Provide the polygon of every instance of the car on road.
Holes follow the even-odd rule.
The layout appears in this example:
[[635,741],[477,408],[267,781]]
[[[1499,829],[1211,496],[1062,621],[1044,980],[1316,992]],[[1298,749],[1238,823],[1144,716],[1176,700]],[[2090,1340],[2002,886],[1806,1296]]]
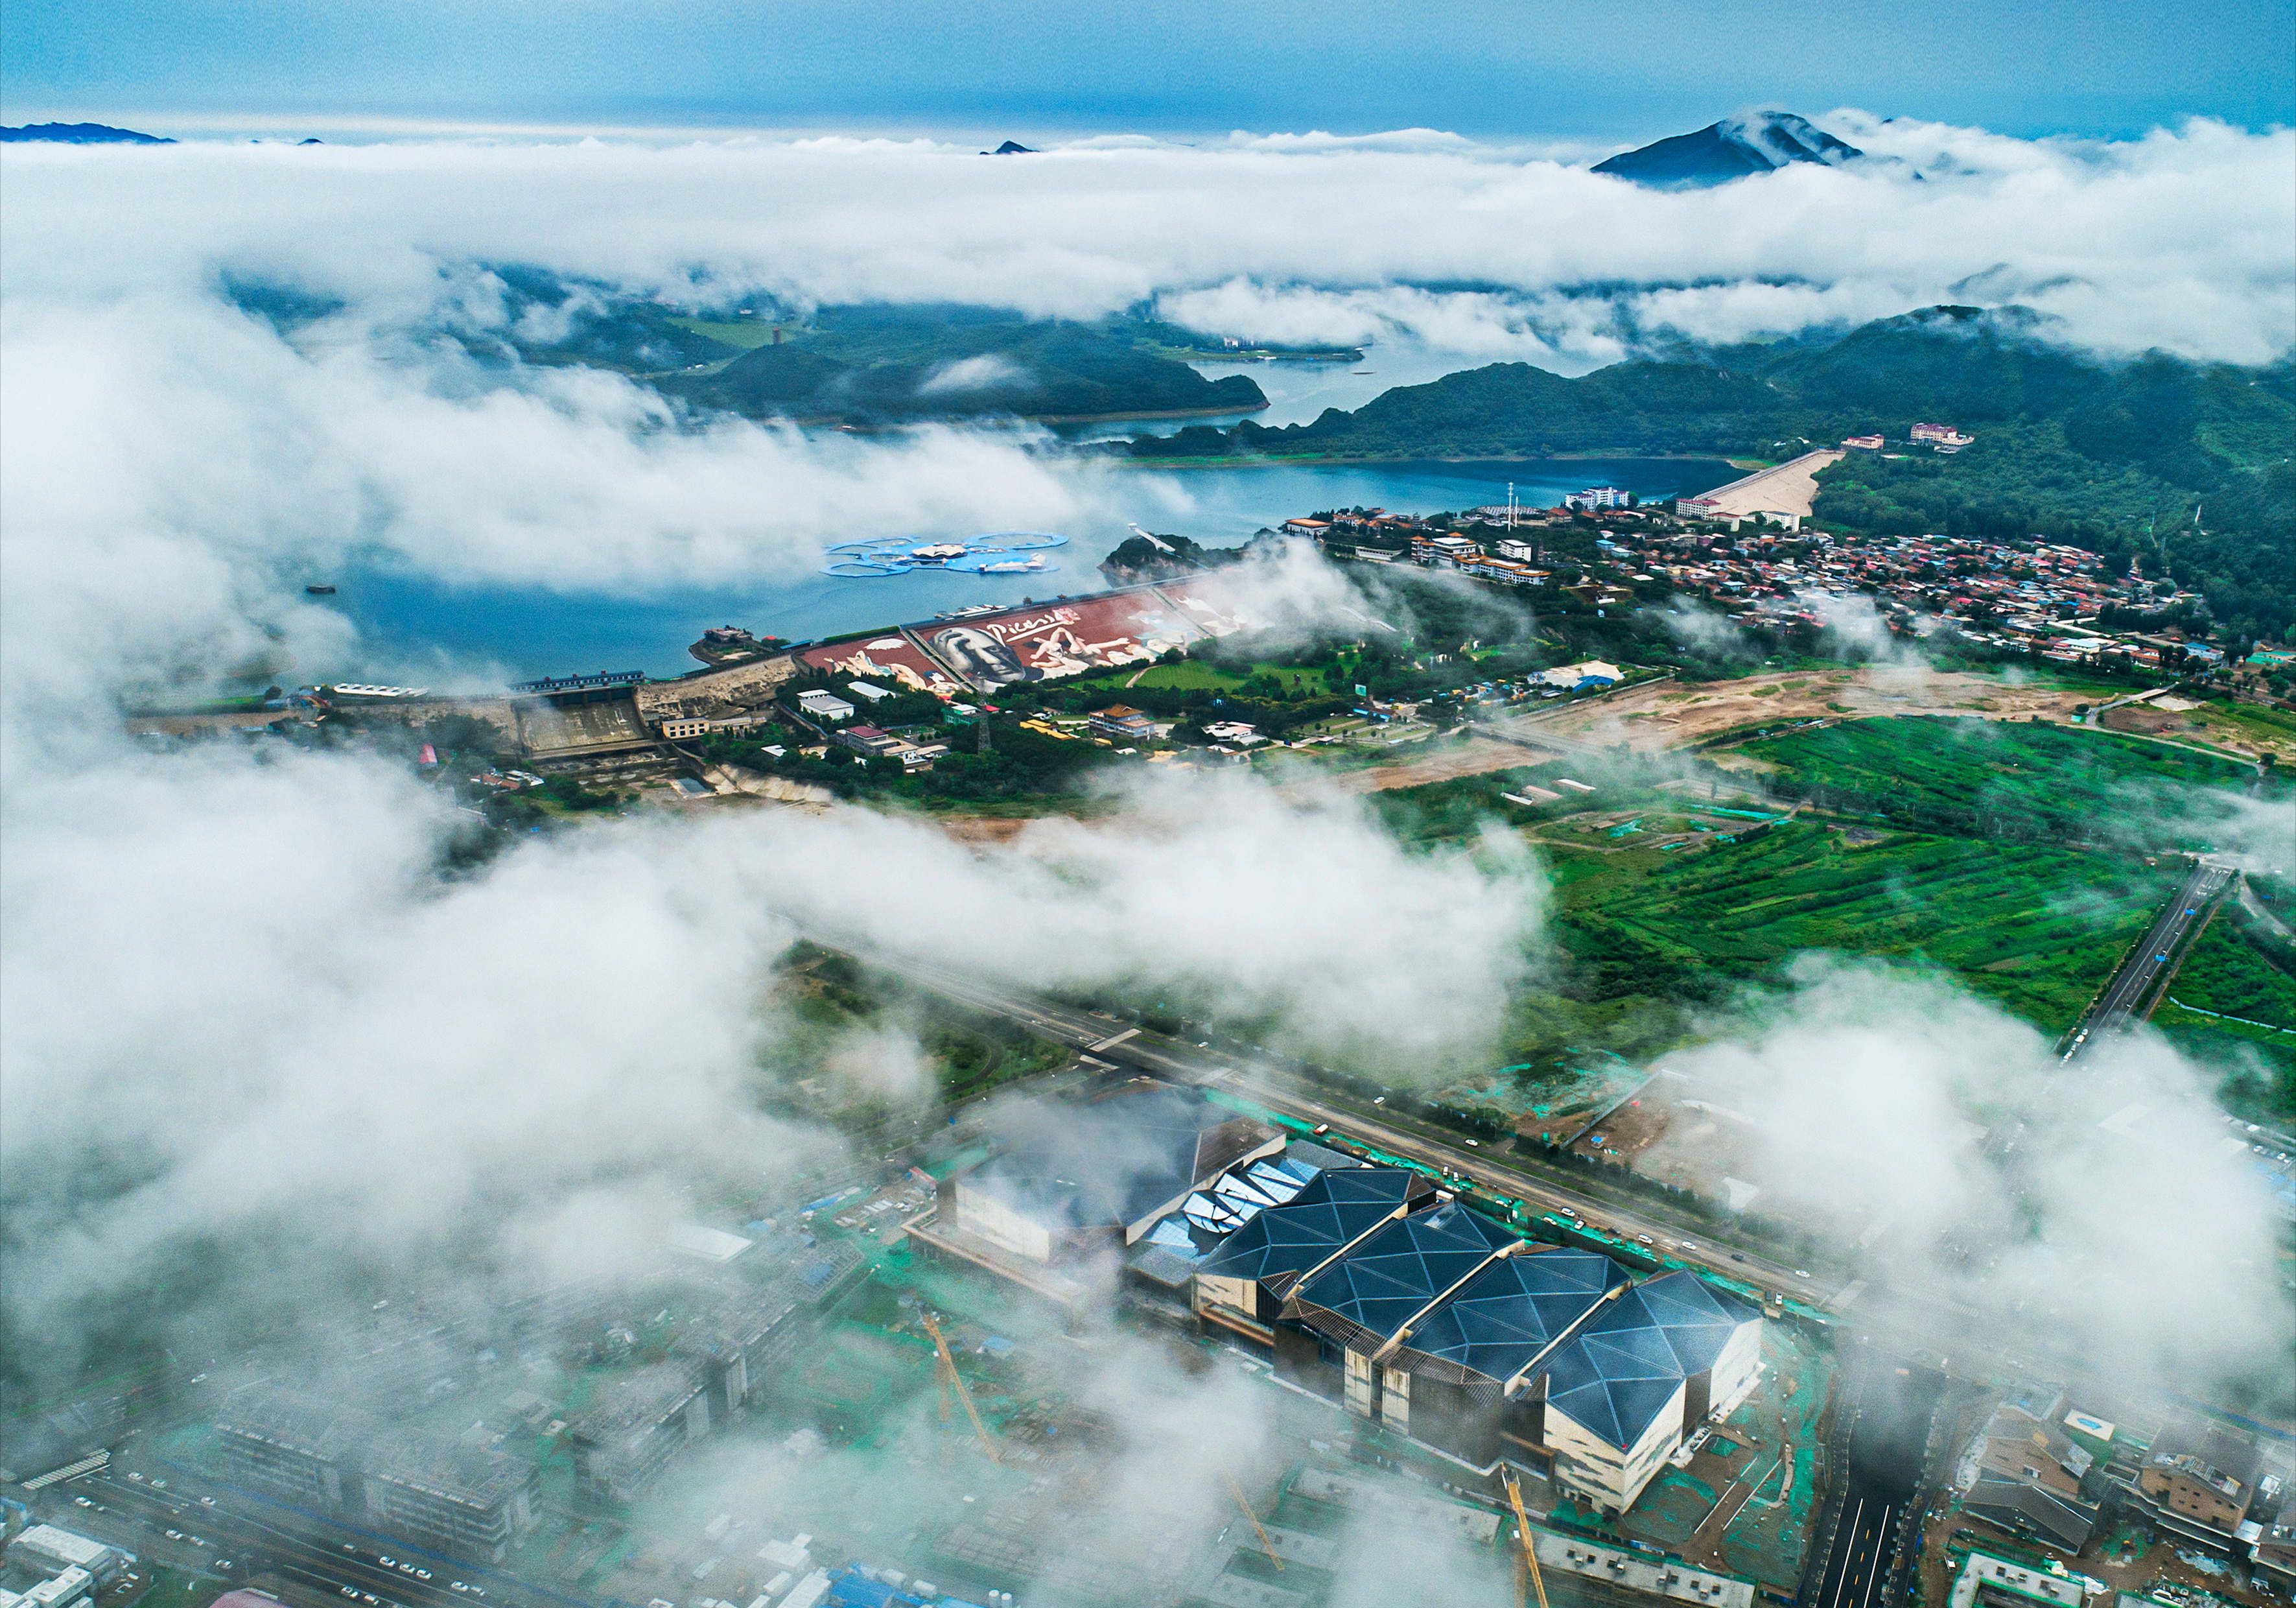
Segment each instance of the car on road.
[[340,1588],[341,1595],[346,1597],[356,1599],[358,1594],[355,1587],[346,1586]]
[[1480,1148],[1480,1140],[1471,1137],[1464,1139],[1464,1143],[1467,1146]]
[[1794,1276],[1800,1279],[1807,1280],[1813,1276],[1809,1269],[1794,1269]]
[[169,1529],[165,1531],[166,1538],[172,1540],[179,1540],[183,1538],[182,1532],[173,1529]]
[[1743,1253],[1734,1252],[1730,1252],[1730,1259],[1735,1262],[1744,1263],[1747,1259]]

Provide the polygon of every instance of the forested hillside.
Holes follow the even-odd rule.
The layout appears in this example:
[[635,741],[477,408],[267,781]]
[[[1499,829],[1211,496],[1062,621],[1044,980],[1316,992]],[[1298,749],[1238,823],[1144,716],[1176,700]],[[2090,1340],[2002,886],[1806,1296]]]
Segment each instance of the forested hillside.
[[1141,456],[1259,455],[1349,458],[1533,456],[1572,453],[1720,454],[1774,458],[1875,431],[1900,442],[1917,420],[1956,423],[1979,439],[1956,455],[1855,454],[1822,475],[1817,517],[1836,528],[1888,533],[2042,534],[2169,572],[2206,595],[2216,617],[2239,633],[2279,636],[2296,621],[2296,361],[2251,370],[2157,356],[2109,365],[2050,342],[2046,323],[2028,311],[1947,307],[1871,324],[1836,340],[1732,348],[1713,362],[1626,362],[1571,380],[1521,364],[1498,364],[1385,393],[1351,414],[1332,409],[1312,423],[1272,430],[1250,423],[1133,444]]

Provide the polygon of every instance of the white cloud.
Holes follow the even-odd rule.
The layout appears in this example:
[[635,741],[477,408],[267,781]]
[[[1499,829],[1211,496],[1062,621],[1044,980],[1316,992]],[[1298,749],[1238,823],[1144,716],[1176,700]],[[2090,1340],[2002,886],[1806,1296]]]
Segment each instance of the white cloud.
[[1000,356],[990,354],[951,361],[938,366],[917,387],[919,396],[956,395],[990,390],[1018,390],[1033,385],[1033,380],[1028,370]]
[[1967,293],[2024,299],[2067,321],[2068,338],[2115,352],[2158,345],[2195,355],[2259,361],[2291,345],[2289,234],[2296,220],[2296,133],[2251,134],[2202,120],[2126,142],[2028,141],[1841,112],[1828,121],[1891,161],[1793,168],[1710,191],[1660,194],[1549,159],[1416,132],[1370,140],[1243,139],[1197,148],[1142,140],[1086,143],[1008,162],[923,141],[745,138],[690,144],[464,142],[306,148],[195,144],[154,150],[14,147],[7,155],[12,295],[88,299],[202,281],[218,262],[354,297],[430,298],[440,261],[521,260],[674,291],[757,290],[798,299],[964,299],[1076,317],[1241,281],[1279,300],[1297,285],[1341,292],[1434,285],[1469,318],[1491,298],[1533,303],[1561,291],[1615,292],[1643,323],[1713,338],[1908,309]]
[[[2289,1306],[2272,1286],[2277,1228],[2266,1193],[2244,1168],[2226,1163],[2226,1127],[2200,1071],[2150,1034],[2113,1044],[2066,1069],[2034,1029],[1935,977],[1881,966],[1836,964],[1811,957],[1800,964],[1792,994],[1760,1005],[1752,1027],[1731,1023],[1726,1038],[1669,1060],[1717,1104],[1752,1120],[1737,1164],[1768,1194],[1762,1205],[1827,1227],[1842,1244],[1874,1234],[1867,1275],[1916,1304],[1935,1303],[2015,1348],[2018,1334],[2131,1381],[2177,1376],[2207,1384],[2243,1372],[2267,1385],[2284,1362]],[[2099,1182],[2141,1177],[2135,1194]]]
[[[66,762],[20,737],[8,779],[0,902],[10,939],[0,959],[0,1130],[12,1201],[10,1304],[20,1318],[75,1296],[119,1289],[206,1238],[263,1237],[291,1219],[307,1259],[419,1253],[473,1237],[493,1256],[529,1254],[567,1213],[656,1220],[685,1188],[756,1189],[823,1137],[759,1115],[755,1087],[780,1025],[764,1001],[767,963],[801,931],[1016,984],[1178,988],[1226,1008],[1273,1013],[1303,1038],[1413,1055],[1457,1045],[1493,1027],[1540,913],[1539,882],[1521,857],[1409,857],[1353,801],[1295,806],[1244,782],[1152,787],[1105,828],[1046,820],[1007,847],[975,853],[930,825],[853,809],[608,827],[519,848],[477,874],[442,880],[438,861],[455,817],[402,772],[353,755],[74,753]],[[913,1044],[887,1030],[837,1045],[830,1070],[882,1099],[912,1097],[924,1075]]]
[[504,582],[585,591],[807,572],[824,546],[865,531],[1057,528],[1075,522],[1096,496],[1090,470],[1053,465],[1025,450],[1029,437],[926,430],[881,441],[729,421],[685,427],[652,393],[601,371],[548,369],[493,374],[455,354],[399,352],[357,339],[291,346],[266,325],[205,302],[150,296],[101,308],[7,306],[0,506],[10,537],[0,560],[0,616],[9,699],[50,700],[63,691],[279,656],[308,665],[348,645],[340,617],[302,603],[300,585],[362,554],[448,583]]

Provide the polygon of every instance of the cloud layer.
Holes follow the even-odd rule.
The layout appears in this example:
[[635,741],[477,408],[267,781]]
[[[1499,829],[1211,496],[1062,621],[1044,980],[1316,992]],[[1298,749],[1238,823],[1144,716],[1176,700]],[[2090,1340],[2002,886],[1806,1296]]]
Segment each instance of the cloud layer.
[[443,262],[527,261],[678,294],[766,292],[798,300],[964,300],[1088,317],[1160,296],[1177,316],[1228,332],[1318,340],[1406,336],[1468,353],[1602,361],[1638,332],[1729,340],[1887,315],[1943,300],[2021,301],[2063,318],[2068,339],[2109,352],[2150,348],[2253,363],[2289,349],[2296,137],[2197,121],[2129,142],[2032,141],[1842,111],[1826,121],[1878,160],[1849,168],[1803,167],[1702,193],[1655,193],[1546,157],[1430,135],[1352,141],[1236,137],[1201,147],[1137,140],[1082,142],[1020,160],[983,161],[969,149],[920,141],[749,138],[666,146],[628,143],[424,143],[359,147],[199,144],[133,151],[18,148],[8,156],[12,295],[81,299],[200,282],[219,264],[374,304],[429,304]]

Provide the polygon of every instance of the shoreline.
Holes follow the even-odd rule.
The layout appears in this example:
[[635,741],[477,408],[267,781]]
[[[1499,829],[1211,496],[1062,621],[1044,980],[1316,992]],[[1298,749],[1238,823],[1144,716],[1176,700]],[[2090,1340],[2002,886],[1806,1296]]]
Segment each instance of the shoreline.
[[1333,454],[1139,457],[1110,455],[1106,460],[1119,466],[1144,469],[1185,469],[1300,467],[1375,467],[1413,463],[1527,464],[1595,461],[1661,462],[1719,462],[1739,469],[1741,463],[1718,453],[1691,452],[1669,453],[1623,450],[1591,450],[1515,456],[1507,455],[1411,454],[1351,455]]

